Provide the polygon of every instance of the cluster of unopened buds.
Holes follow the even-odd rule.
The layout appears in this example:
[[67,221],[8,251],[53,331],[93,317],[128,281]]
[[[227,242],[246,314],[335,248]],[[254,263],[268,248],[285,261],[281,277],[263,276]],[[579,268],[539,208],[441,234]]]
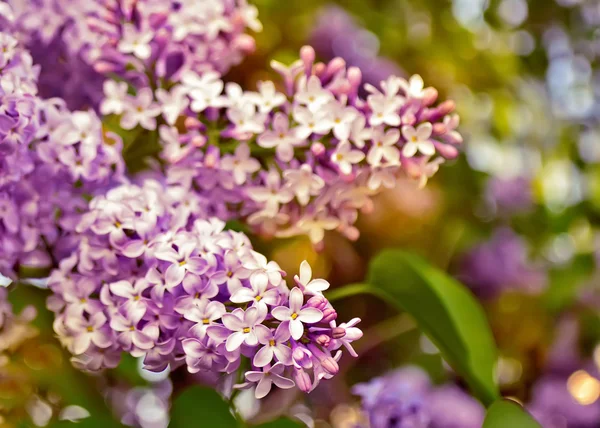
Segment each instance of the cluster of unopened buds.
[[[310,391],[323,379],[336,375],[342,346],[355,356],[351,343],[362,336],[355,319],[338,324],[336,311],[323,294],[330,284],[322,279],[313,279],[311,267],[304,261],[292,282],[275,262],[254,251],[246,234],[225,229],[226,220],[240,220],[261,234],[279,236],[308,235],[315,246],[322,245],[325,231],[337,230],[352,240],[359,236],[354,224],[360,210],[369,211],[373,194],[393,186],[402,171],[424,184],[444,160],[455,157],[461,141],[453,101],[436,104],[437,90],[425,86],[420,76],[387,78],[378,88],[361,82],[361,71],[339,59],[317,64],[312,47],[302,48],[299,60],[288,67],[274,61],[271,66],[284,78],[281,87],[270,81],[258,82],[258,91],[245,91],[237,83],[223,81],[221,75],[255,47],[245,29],[261,30],[254,7],[241,0],[173,1],[151,0],[110,0],[73,2],[54,0],[36,13],[15,0],[0,4],[0,95],[4,107],[0,112],[0,273],[17,279],[24,267],[44,267],[50,271],[47,283],[52,293],[47,305],[56,314],[54,329],[79,368],[92,371],[117,365],[123,352],[143,358],[146,369],[157,371],[185,365],[190,372],[206,371],[234,376],[241,371],[245,381],[238,388],[256,384],[256,398],[266,396],[273,385]],[[79,80],[91,70],[103,83],[98,103],[90,93],[81,99],[55,85],[50,95],[39,82],[54,69],[34,66],[37,57],[22,47],[38,45],[47,47],[56,42],[83,65]],[[135,175],[128,173],[123,151],[148,143],[146,137],[160,141],[160,152],[148,171]],[[41,29],[40,17],[52,24]],[[73,105],[90,107],[75,112]]]

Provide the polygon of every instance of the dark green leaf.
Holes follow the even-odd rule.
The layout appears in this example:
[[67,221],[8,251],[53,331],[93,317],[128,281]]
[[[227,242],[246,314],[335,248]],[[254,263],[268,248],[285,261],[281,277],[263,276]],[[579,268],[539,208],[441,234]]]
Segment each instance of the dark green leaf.
[[505,428],[509,427],[513,428],[541,428],[541,426],[518,404],[510,400],[498,400],[491,405],[488,410],[482,428]]
[[230,411],[229,406],[221,397],[217,392],[209,388],[197,386],[192,386],[180,394],[174,401],[171,410],[171,422],[169,426],[173,428],[213,427],[226,428],[233,428],[238,426],[236,420]]
[[484,312],[479,304],[466,287],[417,256],[398,250],[385,250],[374,258],[369,268],[368,281],[377,291],[369,291],[385,298],[393,304],[412,315],[422,329],[436,344],[446,359],[465,380],[473,392],[484,404],[489,405],[500,396],[493,374],[497,356],[496,346]]

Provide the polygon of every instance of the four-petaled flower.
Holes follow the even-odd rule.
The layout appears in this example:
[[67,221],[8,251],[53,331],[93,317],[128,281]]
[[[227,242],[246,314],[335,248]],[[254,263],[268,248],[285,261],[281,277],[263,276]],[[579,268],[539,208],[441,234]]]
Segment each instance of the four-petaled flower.
[[288,366],[292,364],[292,351],[290,347],[286,345],[290,337],[289,327],[282,323],[277,328],[274,333],[267,327],[263,325],[256,326],[255,330],[259,343],[263,345],[254,356],[253,363],[256,367],[263,367],[271,363],[274,357],[280,362]]
[[[255,327],[261,323],[265,317],[257,308],[251,307],[245,311],[240,308],[235,309],[233,312],[224,314],[221,318],[224,326],[231,332],[226,340],[226,347],[227,351],[231,352],[237,349],[244,343],[250,346],[255,346],[259,342],[255,332]],[[211,335],[211,329],[208,329],[208,334]]]
[[402,135],[407,141],[402,150],[403,156],[408,158],[414,156],[418,151],[424,155],[431,156],[435,154],[435,148],[433,143],[430,139],[433,128],[431,123],[426,122],[419,125],[416,129],[411,126],[402,126]]
[[304,327],[303,323],[313,324],[319,322],[323,317],[323,313],[318,309],[310,307],[303,307],[303,301],[304,299],[302,291],[296,287],[291,290],[289,297],[289,307],[283,306],[279,306],[275,308],[271,312],[274,318],[280,321],[288,323],[289,329],[291,336],[294,340],[298,340],[304,335]]
[[294,387],[295,384],[292,380],[282,376],[285,366],[279,362],[271,367],[266,367],[261,371],[249,371],[245,373],[245,377],[248,382],[257,383],[255,393],[255,397],[258,399],[264,398],[270,391],[273,384],[282,389],[288,389]]
[[310,265],[305,259],[300,266],[300,275],[293,276],[297,285],[299,286],[303,293],[310,295],[317,295],[321,296],[323,291],[327,290],[330,286],[329,282],[324,279],[316,278],[318,279],[312,279],[312,270]]

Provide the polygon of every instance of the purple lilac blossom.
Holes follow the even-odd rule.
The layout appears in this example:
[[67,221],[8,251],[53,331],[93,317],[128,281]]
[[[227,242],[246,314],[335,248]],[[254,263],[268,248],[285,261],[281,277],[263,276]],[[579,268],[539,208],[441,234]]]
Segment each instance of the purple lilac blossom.
[[330,285],[324,280],[312,278],[311,267],[305,261],[291,291],[279,266],[254,250],[245,234],[224,230],[224,222],[214,218],[207,220],[193,199],[183,195],[181,186],[167,185],[146,177],[141,185],[127,184],[114,188],[92,200],[76,229],[81,235],[78,248],[52,272],[47,285],[55,293],[47,304],[56,313],[55,330],[62,342],[74,355],[74,363],[83,369],[96,370],[117,365],[121,352],[144,358],[145,368],[154,372],[185,365],[189,372],[208,371],[225,374],[236,373],[243,358],[252,363],[238,389],[256,385],[255,396],[262,399],[274,386],[291,389],[295,384],[306,393],[313,390],[322,379],[328,379],[338,372],[342,346],[356,355],[350,343],[363,335],[355,326],[359,319],[337,326],[335,310],[322,294]]
[[247,4],[246,0],[178,0],[141,0],[136,2],[117,0],[104,0],[99,2],[97,8],[87,13],[84,21],[91,36],[88,40],[87,50],[94,53],[88,57],[95,70],[103,74],[115,73],[127,80],[135,82],[136,87],[158,85],[166,80],[178,81],[182,72],[189,71],[200,73],[212,70],[223,74],[232,66],[237,64],[255,48],[254,38],[244,32],[248,29],[261,32],[262,26],[257,17],[258,12],[255,6]]
[[446,385],[438,387],[433,386],[426,372],[417,367],[410,366],[395,370],[365,383],[353,386],[352,392],[361,397],[363,410],[367,413],[371,428],[480,428],[484,418],[484,409],[481,404],[457,387],[452,385]]
[[365,83],[366,100],[357,94],[361,84],[361,71],[355,67],[347,67],[343,59],[335,58],[327,64],[315,62],[315,51],[307,46],[301,50],[301,58],[289,67],[274,61],[271,66],[282,76],[285,92],[280,92],[272,81],[258,82],[258,91],[245,91],[235,83],[225,83],[217,72],[210,71],[200,74],[190,71],[181,74],[179,82],[169,90],[156,89],[156,97],[168,101],[160,108],[152,101],[149,88],[143,87],[135,97],[126,94],[125,87],[107,87],[106,100],[101,109],[123,112],[120,124],[125,127],[140,126],[153,130],[157,127],[156,117],[163,113],[159,130],[163,160],[169,164],[166,175],[169,182],[183,184],[209,202],[208,213],[223,219],[242,218],[257,232],[278,237],[307,235],[315,245],[321,245],[326,230],[337,230],[350,239],[358,239],[359,232],[354,226],[359,210],[367,212],[372,208],[371,196],[395,185],[397,175],[402,171],[419,180],[422,187],[445,160],[456,157],[462,138],[456,130],[459,122],[458,116],[451,114],[455,104],[449,100],[436,106],[437,90],[425,86],[418,75],[407,80],[393,76],[380,83],[380,89]]
[[487,201],[495,213],[500,216],[509,216],[521,213],[525,213],[532,209],[534,203],[531,186],[531,180],[526,177],[505,178],[496,177],[492,177],[487,181],[485,193]]
[[547,283],[546,271],[540,266],[529,260],[525,241],[511,230],[507,228],[501,228],[495,232],[491,239],[473,248],[464,256],[458,277],[477,294],[485,298],[493,298],[503,291],[512,290],[535,294],[540,293],[545,287]]
[[596,402],[587,405],[583,405],[577,402],[567,389],[567,377],[552,375],[547,375],[535,383],[532,390],[532,397],[527,408],[537,420],[541,423],[544,428],[569,428],[573,427],[582,428],[594,428],[600,426],[600,403]]
[[49,267],[54,259],[59,260],[71,251],[77,238],[73,233],[81,212],[87,204],[83,196],[92,194],[121,179],[124,169],[119,136],[103,133],[100,120],[93,111],[70,112],[61,99],[43,100],[37,96],[36,84],[38,67],[32,65],[32,58],[9,33],[0,33],[0,40],[11,48],[4,51],[0,60],[5,64],[0,73],[0,92],[3,108],[0,112],[0,224],[0,271],[4,275],[14,278],[20,266]]

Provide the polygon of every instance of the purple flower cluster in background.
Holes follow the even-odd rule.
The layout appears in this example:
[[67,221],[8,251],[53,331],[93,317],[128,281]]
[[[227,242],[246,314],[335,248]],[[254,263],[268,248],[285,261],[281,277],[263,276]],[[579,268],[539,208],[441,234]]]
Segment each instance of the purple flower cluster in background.
[[374,34],[359,26],[351,15],[341,7],[333,6],[326,6],[320,13],[310,35],[310,42],[319,56],[325,59],[332,59],[336,57],[342,57],[349,66],[353,66],[361,69],[364,82],[375,85],[393,75],[403,76],[404,73],[394,61],[378,55],[379,42]]
[[90,211],[85,214],[77,229],[82,235],[77,252],[62,261],[49,280],[49,286],[54,293],[49,305],[57,314],[55,329],[63,342],[75,356],[76,363],[82,368],[95,370],[116,365],[123,350],[137,357],[145,356],[145,368],[160,372],[169,365],[173,368],[183,364],[193,373],[203,370],[232,374],[239,369],[242,358],[249,358],[253,367],[245,373],[248,386],[256,383],[256,398],[263,398],[274,384],[283,389],[296,385],[305,392],[311,391],[321,380],[337,374],[342,345],[355,355],[350,343],[363,335],[355,326],[359,319],[336,325],[337,314],[322,292],[330,286],[324,279],[313,279],[310,266],[304,261],[292,291],[288,289],[279,266],[253,250],[247,237],[241,233],[223,230],[223,221],[198,219],[198,211],[174,188],[167,189],[159,182],[147,179],[142,186],[128,185],[117,187],[90,202]]
[[353,387],[353,393],[361,397],[363,410],[368,416],[370,428],[480,428],[483,422],[485,411],[482,405],[456,386],[452,385],[433,386],[426,372],[417,367],[408,366],[388,373],[381,377],[375,378],[367,383],[358,384]]
[[210,70],[223,74],[232,66],[237,64],[248,54],[254,51],[255,45],[254,39],[244,32],[249,28],[258,32],[263,28],[257,17],[258,12],[255,6],[248,5],[245,0],[178,0],[143,0],[134,2],[115,0],[98,1],[99,6],[87,13],[84,21],[91,36],[85,49],[94,54],[87,56],[95,70],[103,74],[116,74],[138,87],[151,86],[160,86],[165,83],[179,81],[182,73],[192,71],[201,74]]
[[118,136],[110,134],[104,135],[100,120],[93,111],[79,111],[71,113],[60,99],[41,100],[37,95],[36,79],[38,70],[29,54],[20,48],[16,39],[6,33],[0,33],[4,48],[1,54],[0,88],[3,108],[0,114],[0,238],[0,270],[5,275],[13,277],[20,266],[49,267],[54,259],[59,259],[70,252],[76,239],[72,234],[82,209],[86,207],[85,195],[90,195],[122,176],[124,166],[121,154],[121,142]]
[[505,290],[512,290],[535,294],[540,293],[547,285],[547,276],[545,270],[540,266],[529,260],[528,251],[524,240],[508,228],[502,228],[497,230],[489,241],[476,246],[465,255],[458,276],[466,284],[472,288],[475,293],[485,298],[492,298]]

